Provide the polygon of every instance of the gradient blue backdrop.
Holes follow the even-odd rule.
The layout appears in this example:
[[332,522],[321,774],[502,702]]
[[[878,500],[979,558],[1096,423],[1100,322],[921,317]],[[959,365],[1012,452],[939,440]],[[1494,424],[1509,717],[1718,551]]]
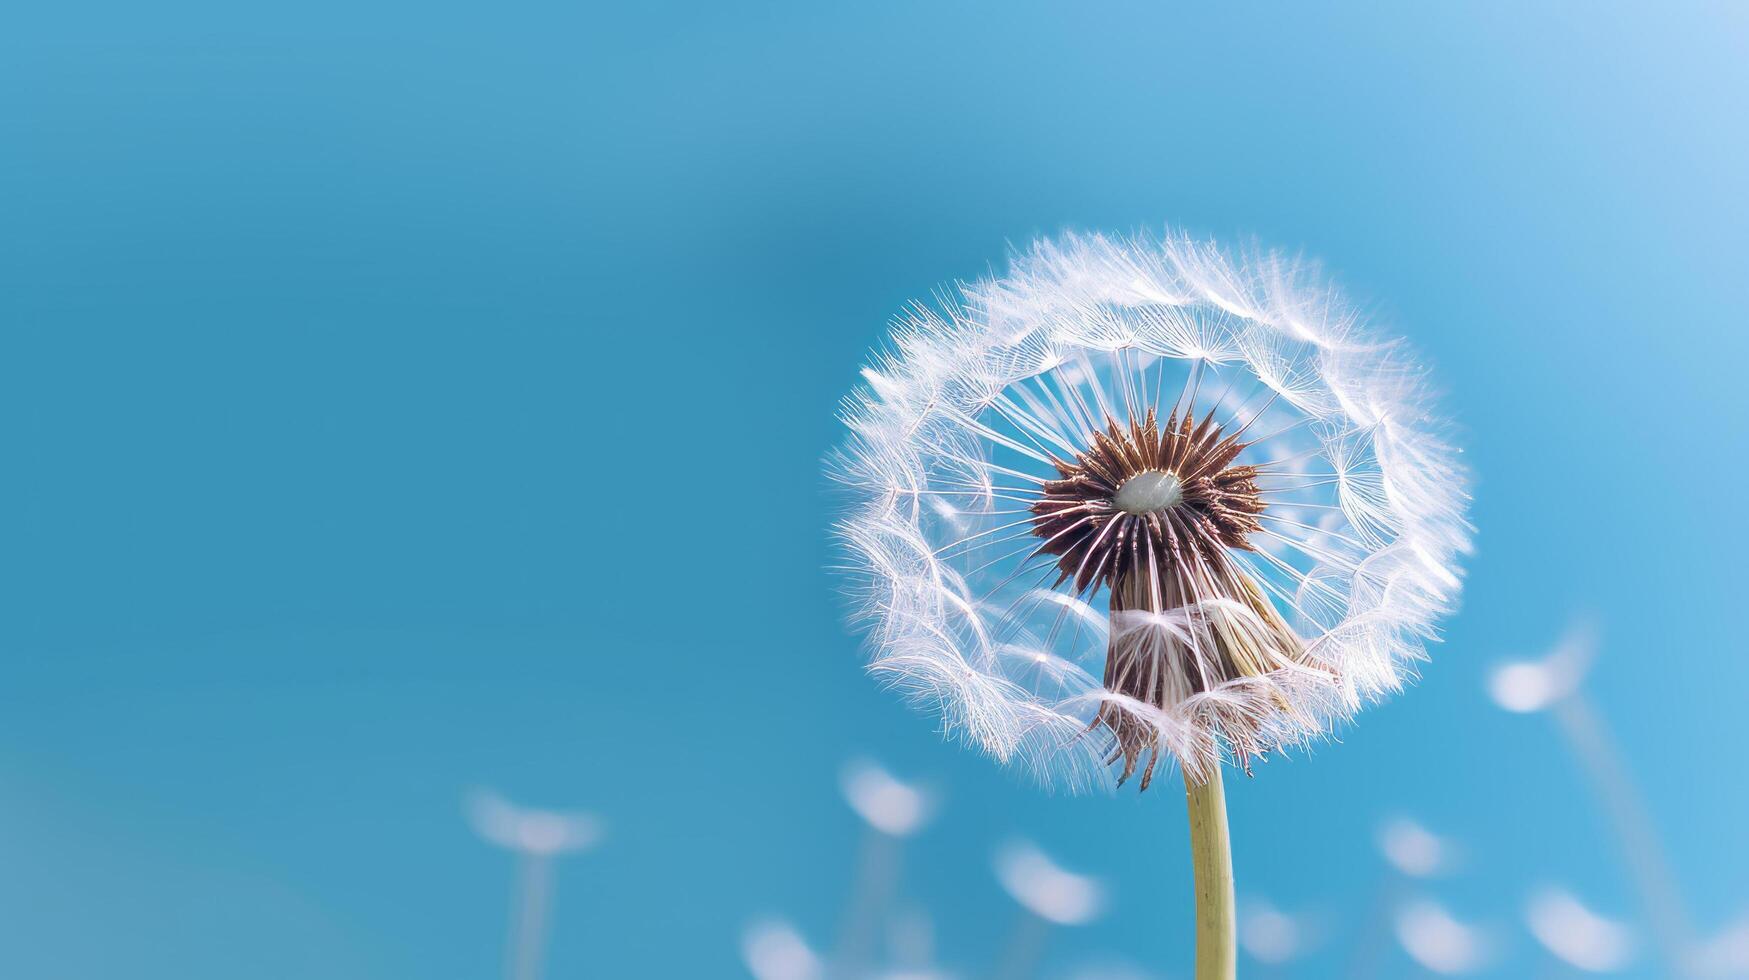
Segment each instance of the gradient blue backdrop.
[[1475,467],[1479,544],[1464,608],[1419,686],[1316,753],[1231,784],[1240,891],[1324,914],[1331,939],[1307,976],[1337,976],[1382,869],[1369,840],[1380,817],[1406,811],[1464,842],[1468,863],[1432,892],[1499,932],[1506,976],[1529,976],[1537,953],[1514,919],[1530,887],[1563,881],[1608,914],[1636,914],[1606,828],[1546,719],[1502,715],[1482,695],[1489,663],[1547,647],[1575,610],[1596,610],[1608,640],[1592,686],[1645,790],[1701,926],[1712,929],[1749,906],[1741,729],[1749,671],[1742,643],[1749,223],[1749,14],[1742,5],[1391,5],[849,5],[121,4],[75,1],[14,7],[0,36],[0,389],[4,682],[0,684],[0,973],[13,978],[489,977],[499,968],[511,863],[467,831],[460,796],[481,783],[534,803],[592,807],[613,823],[608,846],[562,866],[551,977],[736,977],[740,925],[775,910],[828,942],[847,886],[858,829],[834,788],[838,762],[865,750],[945,788],[947,809],[909,853],[905,894],[936,914],[945,962],[974,974],[1010,927],[1013,912],[987,872],[991,844],[1019,832],[1115,885],[1112,915],[1051,945],[1053,971],[1105,953],[1185,977],[1191,931],[1181,797],[1053,798],[955,746],[864,678],[831,590],[821,456],[837,440],[834,406],[901,303],[999,264],[1007,244],[1062,228],[1183,227],[1313,254],[1383,322],[1413,336],[1437,367]]

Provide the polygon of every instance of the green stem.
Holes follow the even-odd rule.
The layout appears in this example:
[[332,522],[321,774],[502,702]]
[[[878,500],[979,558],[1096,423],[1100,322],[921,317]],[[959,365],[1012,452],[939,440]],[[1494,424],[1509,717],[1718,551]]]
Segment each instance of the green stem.
[[1236,973],[1236,945],[1234,885],[1224,792],[1219,766],[1207,780],[1199,784],[1187,773],[1186,782],[1196,908],[1196,980],[1234,980]]

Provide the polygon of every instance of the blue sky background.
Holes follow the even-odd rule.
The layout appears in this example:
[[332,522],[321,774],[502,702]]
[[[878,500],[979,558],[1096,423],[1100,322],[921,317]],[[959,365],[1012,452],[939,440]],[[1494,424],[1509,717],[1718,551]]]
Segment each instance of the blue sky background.
[[840,760],[863,751],[943,787],[946,809],[908,853],[906,896],[935,913],[946,965],[976,975],[1014,920],[987,867],[991,846],[1017,832],[1114,884],[1110,916],[1052,941],[1051,971],[1108,953],[1180,978],[1189,968],[1188,862],[1181,797],[1053,798],[957,747],[864,678],[831,588],[822,456],[838,439],[834,406],[901,303],[999,264],[1008,243],[1059,230],[1179,226],[1314,254],[1383,324],[1414,337],[1448,389],[1476,475],[1478,545],[1465,604],[1419,686],[1316,753],[1229,783],[1240,891],[1326,916],[1330,943],[1299,975],[1337,977],[1383,869],[1370,844],[1380,818],[1405,811],[1464,843],[1467,866],[1432,889],[1461,915],[1497,925],[1510,977],[1539,968],[1516,911],[1532,886],[1561,881],[1606,914],[1637,914],[1605,825],[1546,718],[1502,715],[1482,694],[1488,664],[1548,647],[1577,609],[1596,612],[1607,646],[1590,684],[1644,790],[1699,925],[1711,930],[1749,908],[1741,725],[1749,674],[1742,636],[1749,339],[1749,9],[1739,4],[1557,5],[867,5],[116,4],[73,0],[10,10],[0,33],[0,529],[0,651],[0,973],[21,977],[489,977],[499,969],[511,864],[466,829],[461,794],[484,783],[531,803],[594,808],[613,824],[608,845],[561,868],[551,977],[736,976],[742,923],[776,910],[828,942],[846,892],[858,828],[834,786]]

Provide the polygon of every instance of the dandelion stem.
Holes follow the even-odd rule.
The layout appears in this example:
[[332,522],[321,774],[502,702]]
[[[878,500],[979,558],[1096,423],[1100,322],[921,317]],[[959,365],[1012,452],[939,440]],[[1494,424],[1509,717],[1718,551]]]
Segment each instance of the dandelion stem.
[[852,894],[846,909],[830,974],[836,977],[862,977],[869,969],[880,929],[888,913],[899,879],[900,839],[870,827],[865,833]]
[[1196,980],[1234,980],[1236,973],[1236,943],[1234,887],[1224,790],[1218,764],[1206,780],[1199,783],[1186,772],[1187,799],[1193,868],[1196,911]]
[[552,871],[550,855],[539,853],[525,853],[521,858],[518,877],[518,895],[515,907],[512,944],[508,952],[506,975],[511,980],[540,980],[546,935],[547,915],[551,903]]
[[1582,690],[1577,690],[1552,705],[1553,716],[1593,780],[1641,898],[1656,941],[1673,977],[1687,977],[1695,975],[1690,963],[1694,943],[1682,894],[1667,860],[1646,805],[1601,717]]
[[1022,911],[999,961],[994,977],[998,980],[1026,980],[1036,975],[1039,962],[1043,956],[1052,925],[1039,916],[1029,911]]

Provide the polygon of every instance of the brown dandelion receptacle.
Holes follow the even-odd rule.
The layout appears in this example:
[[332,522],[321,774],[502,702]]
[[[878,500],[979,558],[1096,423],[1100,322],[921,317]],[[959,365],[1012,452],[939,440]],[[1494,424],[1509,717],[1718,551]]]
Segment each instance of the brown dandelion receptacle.
[[[1305,645],[1231,553],[1254,550],[1248,542],[1266,508],[1255,467],[1234,464],[1246,447],[1242,429],[1227,436],[1210,413],[1198,423],[1190,411],[1174,412],[1161,427],[1153,409],[1121,426],[1114,418],[1072,462],[1052,459],[1060,478],[1046,482],[1030,509],[1038,553],[1057,557],[1059,587],[1068,582],[1077,594],[1108,588],[1112,623],[1103,683],[1108,691],[1160,709],[1170,709],[1231,682],[1304,667]],[[1156,727],[1118,704],[1103,704],[1092,726],[1107,728],[1115,740],[1108,763],[1124,762],[1120,782],[1132,776],[1145,753],[1141,788],[1149,786],[1161,751]],[[1219,727],[1241,765],[1258,754],[1258,719],[1228,715]]]

